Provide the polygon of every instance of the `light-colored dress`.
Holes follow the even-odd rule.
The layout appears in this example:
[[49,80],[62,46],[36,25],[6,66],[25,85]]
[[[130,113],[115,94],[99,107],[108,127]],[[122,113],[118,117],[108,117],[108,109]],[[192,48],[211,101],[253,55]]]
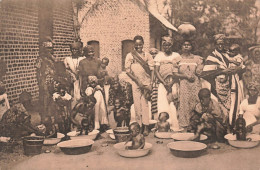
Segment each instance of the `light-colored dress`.
[[[258,97],[256,103],[254,104],[248,104],[248,99],[244,99],[240,105],[240,110],[239,114],[243,114],[243,118],[244,118],[246,122],[246,126],[250,125],[250,124],[254,123],[258,120],[260,119],[260,97]],[[257,128],[254,125],[253,132],[255,132],[258,128],[258,132],[260,132],[260,128],[259,125],[255,125],[259,127]]]
[[[75,75],[75,77],[78,73],[78,70],[79,62],[85,58],[86,57],[71,58],[73,57],[67,57],[64,59],[64,63],[67,70],[69,70],[70,73]],[[75,107],[76,101],[78,101],[80,98],[80,83],[79,79],[78,79],[73,82],[73,94],[72,109],[74,105]]]
[[0,96],[0,122],[2,118],[2,117],[7,110],[10,109],[9,100],[8,102],[7,94],[5,93],[1,95]]
[[[134,104],[135,112],[135,117],[136,121],[140,124],[142,123],[145,125],[149,125],[149,110],[148,102],[138,85],[134,82],[132,80],[132,88]],[[127,72],[134,74],[145,86],[149,86],[151,81],[150,79],[150,75],[148,75],[142,65],[138,62],[136,60],[132,54],[133,53],[128,53],[126,57],[125,64],[126,73]],[[154,62],[152,57],[149,53],[144,52],[142,53],[144,54],[139,56],[147,63],[151,71],[154,67]]]
[[[168,120],[170,124],[171,127],[174,128],[178,129],[179,127],[179,125],[177,117],[177,113],[176,108],[173,102],[170,102],[169,104],[167,97],[168,93],[163,84],[161,83],[159,83],[158,90],[158,104],[157,102],[158,113],[165,112],[167,112],[169,114],[169,118]],[[173,52],[172,53],[170,56],[166,56],[164,52],[159,52],[156,56],[154,60],[155,62],[155,66],[159,66],[159,72],[163,78],[166,78],[168,74],[172,74],[174,72],[178,72],[178,68],[173,66],[177,66],[177,63],[181,60],[181,56],[177,53]],[[173,95],[178,96],[178,85],[175,83],[172,87],[172,91]]]
[[179,65],[179,73],[185,74],[194,77],[194,82],[190,82],[186,79],[181,79],[180,82],[180,106],[178,111],[179,119],[179,123],[181,127],[186,127],[189,125],[191,116],[191,112],[194,108],[197,103],[199,102],[198,93],[202,86],[200,80],[196,74],[197,67],[202,64],[203,60],[200,56],[192,55],[188,58],[182,58],[178,65]]
[[[226,118],[229,118],[229,122],[232,127],[234,127],[236,118],[238,114],[239,106],[243,98],[242,89],[239,82],[238,77],[233,75],[234,79],[233,80],[235,80],[233,84],[234,85],[235,85],[232,90],[231,88],[232,84],[231,85],[232,75],[228,76],[226,76],[223,74],[220,75],[216,73],[218,73],[224,69],[230,68],[229,56],[225,53],[220,53],[219,51],[215,50],[206,58],[205,65],[203,69],[203,73],[207,73],[208,75],[206,79],[208,80],[211,85],[210,89],[211,89],[212,94],[220,104],[221,107],[225,114]],[[222,80],[225,79],[225,81]],[[210,75],[212,74],[213,76]]]

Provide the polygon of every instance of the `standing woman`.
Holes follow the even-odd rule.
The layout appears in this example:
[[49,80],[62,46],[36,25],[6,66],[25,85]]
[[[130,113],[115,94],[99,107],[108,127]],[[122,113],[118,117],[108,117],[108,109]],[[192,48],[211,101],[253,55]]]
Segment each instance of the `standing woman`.
[[223,34],[218,34],[214,36],[215,40],[215,44],[216,48],[215,49],[207,58],[205,62],[205,65],[202,72],[201,77],[208,81],[210,85],[211,92],[218,102],[219,102],[222,109],[226,117],[225,119],[229,119],[229,122],[231,126],[230,129],[231,130],[234,128],[236,117],[238,113],[240,102],[242,95],[239,90],[237,85],[234,91],[232,88],[232,92],[235,93],[235,98],[231,98],[231,81],[232,75],[239,74],[244,70],[241,67],[233,69],[229,68],[230,66],[229,57],[225,52],[224,45],[225,35]]
[[53,45],[52,39],[49,37],[45,37],[45,39],[40,48],[42,48],[39,58],[36,62],[37,76],[37,78],[39,86],[39,102],[41,107],[40,112],[41,120],[44,120],[45,117],[48,117],[52,115],[52,111],[50,106],[51,102],[53,102],[52,98],[52,94],[54,89],[54,82],[55,72],[55,67],[54,62],[55,64],[54,56],[52,55]]
[[199,56],[192,54],[193,47],[191,41],[189,40],[185,40],[182,45],[182,52],[181,56],[182,58],[178,65],[179,66],[179,70],[178,74],[180,78],[180,106],[178,111],[179,117],[179,122],[181,127],[185,128],[189,125],[191,116],[191,112],[195,105],[199,102],[198,93],[201,88],[201,84],[200,80],[198,76],[202,72],[203,66],[203,59]]
[[149,124],[149,109],[148,104],[149,96],[151,92],[151,81],[153,76],[153,72],[154,62],[152,56],[148,53],[144,52],[143,49],[144,41],[142,36],[135,36],[133,42],[134,40],[134,50],[130,53],[128,53],[126,57],[125,64],[126,74],[134,81],[132,85],[132,88],[134,104],[136,116],[136,120],[139,124],[144,126],[144,130],[143,134],[148,136],[149,132],[148,128]]
[[173,42],[171,37],[166,36],[162,38],[162,42],[163,52],[159,52],[156,56],[154,60],[155,62],[155,74],[159,82],[158,91],[158,101],[157,103],[158,113],[165,112],[169,113],[169,119],[170,125],[174,128],[179,128],[179,124],[177,118],[176,106],[174,105],[174,101],[172,100],[168,100],[170,96],[174,96],[175,100],[178,100],[178,77],[176,77],[172,74],[178,72],[177,63],[181,60],[181,56],[177,53],[176,52],[172,52],[172,44]]
[[64,61],[65,66],[67,71],[71,77],[73,85],[73,90],[72,97],[73,95],[72,108],[73,108],[78,100],[80,99],[80,83],[79,79],[78,70],[79,62],[85,58],[81,55],[82,53],[82,49],[83,45],[82,42],[75,42],[70,45],[70,49],[72,54],[72,56],[68,57],[65,58]]

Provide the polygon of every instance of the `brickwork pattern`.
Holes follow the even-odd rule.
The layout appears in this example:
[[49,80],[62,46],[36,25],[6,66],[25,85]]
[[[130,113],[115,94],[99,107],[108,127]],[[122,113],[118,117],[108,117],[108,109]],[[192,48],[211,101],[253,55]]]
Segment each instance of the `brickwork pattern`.
[[[80,34],[84,45],[86,45],[88,41],[94,40],[99,41],[100,45],[100,58],[107,57],[111,60],[108,67],[108,71],[110,75],[114,75],[121,72],[122,58],[122,46],[121,42],[128,39],[133,40],[134,36],[139,35],[143,36],[145,42],[144,46],[144,50],[148,51],[150,42],[149,13],[141,9],[135,4],[129,0],[120,0],[120,4],[118,1],[111,1],[112,4],[106,3],[98,7],[90,17],[87,17],[82,26]],[[111,5],[113,7],[111,10]]]
[[62,60],[66,57],[71,55],[69,44],[73,42],[74,37],[73,26],[73,13],[71,0],[56,0],[54,1],[53,12],[53,30],[54,50],[54,56],[55,56],[57,60],[61,61]]
[[0,58],[6,62],[8,67],[6,76],[4,76],[4,82],[6,87],[9,100],[11,104],[17,102],[19,94],[23,91],[27,91],[31,93],[34,100],[38,95],[38,87],[36,77],[36,73],[35,64],[36,60],[39,55],[39,47],[38,43],[39,39],[38,22],[38,0],[4,0],[1,2],[0,15],[0,30],[1,28],[0,37]]

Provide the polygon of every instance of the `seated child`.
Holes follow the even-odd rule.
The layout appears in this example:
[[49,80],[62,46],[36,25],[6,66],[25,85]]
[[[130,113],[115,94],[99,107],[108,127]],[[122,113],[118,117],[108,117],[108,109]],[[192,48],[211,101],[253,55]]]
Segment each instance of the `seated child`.
[[[94,121],[95,113],[94,109],[96,102],[96,100],[93,94],[94,93],[90,93],[88,97],[88,95],[83,96],[75,106],[72,110],[71,115],[71,119],[72,123],[76,130],[76,131],[80,131],[86,127],[88,127],[88,130],[89,132],[93,130],[94,128]],[[85,119],[89,120],[85,122],[86,121],[81,121]],[[88,122],[88,126],[86,126],[86,122]],[[88,91],[87,89],[86,91]],[[82,125],[83,122],[83,126]]]
[[213,142],[218,141],[223,142],[224,140],[224,136],[226,132],[226,120],[225,116],[220,107],[217,101],[211,99],[211,94],[209,89],[205,88],[204,88],[200,90],[198,95],[201,102],[197,104],[193,110],[192,116],[190,121],[190,125],[188,127],[188,131],[195,133],[195,139],[199,138],[200,134],[204,134],[209,137],[209,141]]
[[159,123],[158,121],[155,127],[155,130],[158,130],[158,132],[168,132],[170,129],[170,124],[167,120],[169,119],[169,114],[166,112],[161,112],[159,115]]
[[130,133],[130,137],[131,137],[129,141],[131,140],[132,141],[132,145],[130,146],[126,146],[126,149],[132,150],[139,149],[143,149],[145,145],[145,140],[144,136],[141,132],[141,128],[139,124],[136,122],[134,122],[130,124],[129,129]]
[[117,127],[128,126],[129,126],[130,120],[130,110],[123,106],[123,102],[122,98],[116,98],[114,102],[114,118],[117,123]]

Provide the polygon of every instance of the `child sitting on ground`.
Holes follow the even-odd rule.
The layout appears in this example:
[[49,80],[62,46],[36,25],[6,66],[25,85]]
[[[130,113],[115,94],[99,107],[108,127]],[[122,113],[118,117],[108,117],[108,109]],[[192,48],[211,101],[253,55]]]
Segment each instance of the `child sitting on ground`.
[[126,146],[126,149],[132,150],[139,149],[143,149],[145,145],[145,140],[144,136],[141,132],[141,128],[139,124],[136,122],[132,122],[134,123],[131,123],[129,127],[130,135],[130,140],[128,141],[132,141],[132,142],[131,146]]
[[159,119],[158,117],[159,122],[157,122],[156,126],[155,124],[155,129],[153,130],[157,130],[159,132],[168,132],[170,129],[170,124],[167,120],[169,119],[169,114],[166,112],[161,112],[159,115]]
[[128,126],[129,126],[130,120],[130,110],[123,106],[123,100],[120,98],[116,98],[114,102],[114,111],[113,109],[114,114],[114,118],[117,123],[117,127]]

